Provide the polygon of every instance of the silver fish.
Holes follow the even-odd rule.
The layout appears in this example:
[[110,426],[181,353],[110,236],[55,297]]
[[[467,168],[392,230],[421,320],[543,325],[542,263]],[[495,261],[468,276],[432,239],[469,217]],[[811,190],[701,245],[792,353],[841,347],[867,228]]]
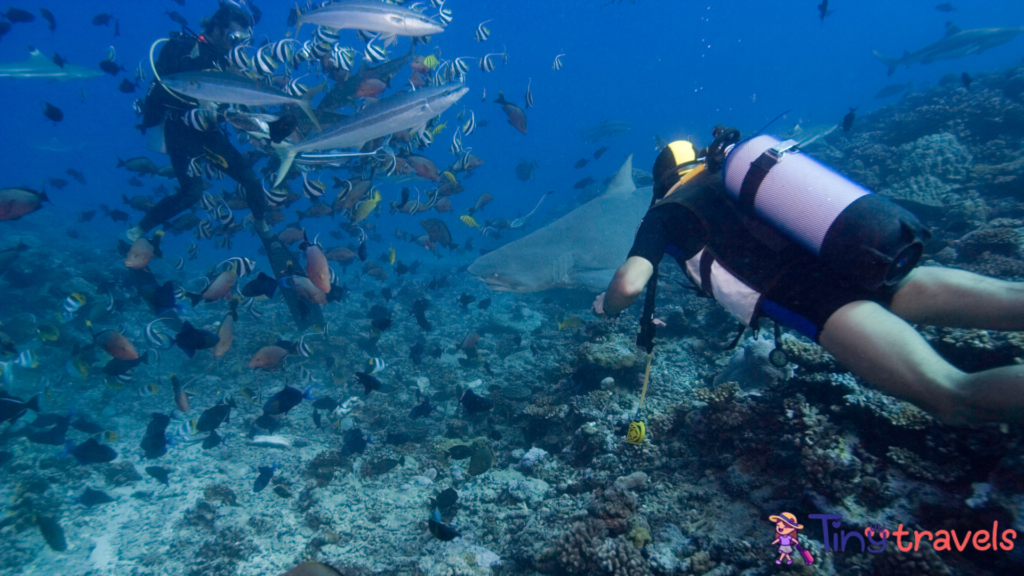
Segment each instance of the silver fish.
[[428,120],[442,113],[468,92],[468,88],[460,84],[446,86],[426,88],[413,92],[392,96],[365,107],[358,113],[337,123],[326,130],[297,145],[284,141],[273,146],[281,162],[274,185],[278,186],[284,179],[296,155],[306,152],[358,147],[371,140],[425,124]]
[[251,106],[297,105],[302,109],[320,130],[320,124],[311,105],[312,97],[327,85],[324,83],[312,88],[300,98],[293,97],[281,90],[266,85],[262,82],[232,73],[216,71],[181,72],[161,78],[163,84],[173,91],[198,100],[203,101]]

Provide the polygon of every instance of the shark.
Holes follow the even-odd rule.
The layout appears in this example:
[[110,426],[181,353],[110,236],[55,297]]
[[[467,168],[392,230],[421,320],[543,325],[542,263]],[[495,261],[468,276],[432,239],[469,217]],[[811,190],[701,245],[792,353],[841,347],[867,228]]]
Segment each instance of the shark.
[[906,51],[902,57],[897,58],[886,56],[874,50],[872,54],[888,67],[888,75],[891,76],[901,64],[909,68],[911,64],[919,62],[925,65],[937,60],[958,58],[972,54],[980,54],[991,48],[1007,43],[1024,32],[1024,27],[1016,28],[984,28],[964,30],[952,22],[947,22],[945,36],[940,40],[913,52]]
[[0,77],[21,78],[44,78],[53,81],[60,81],[83,80],[101,76],[101,71],[72,64],[65,63],[63,67],[57,65],[33,46],[29,46],[29,57],[26,61],[16,62],[0,63]]
[[532,293],[557,288],[582,288],[600,291],[607,287],[616,269],[624,263],[631,247],[636,229],[650,205],[652,187],[637,188],[632,178],[632,154],[624,163],[603,194],[534,232],[480,257],[468,268],[468,272],[495,292]]

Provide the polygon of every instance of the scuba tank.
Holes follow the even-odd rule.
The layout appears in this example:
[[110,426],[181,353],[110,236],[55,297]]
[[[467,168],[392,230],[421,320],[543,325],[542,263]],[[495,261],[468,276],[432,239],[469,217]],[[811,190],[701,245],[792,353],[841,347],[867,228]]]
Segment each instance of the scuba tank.
[[836,270],[863,287],[874,290],[892,288],[916,266],[923,254],[924,244],[932,235],[915,216],[886,197],[870,191],[795,148],[797,141],[789,140],[783,142],[773,136],[761,135],[720,148],[725,160],[721,164],[726,191],[744,214],[757,216],[788,238],[821,258]]

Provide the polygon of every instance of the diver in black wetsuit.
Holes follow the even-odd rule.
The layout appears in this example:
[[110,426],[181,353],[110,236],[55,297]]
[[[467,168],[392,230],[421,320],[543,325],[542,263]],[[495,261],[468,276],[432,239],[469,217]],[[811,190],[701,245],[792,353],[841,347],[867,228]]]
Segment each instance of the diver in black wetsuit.
[[[190,175],[190,163],[197,157],[207,157],[223,172],[243,186],[248,205],[255,220],[255,230],[262,236],[271,233],[264,221],[265,203],[261,182],[244,157],[231,143],[226,132],[217,123],[211,123],[202,130],[189,123],[186,114],[196,106],[190,105],[187,99],[166,89],[155,78],[145,100],[142,123],[139,127],[142,131],[162,125],[165,147],[180,185],[180,191],[164,198],[149,210],[136,226],[125,234],[133,242],[153,228],[168,221],[200,200],[203,192],[202,175]],[[226,57],[233,47],[251,37],[251,29],[256,23],[252,14],[234,3],[225,2],[204,24],[203,34],[198,35],[174,34],[160,52],[155,68],[160,76],[182,72],[212,69],[227,64]]]
[[[1015,331],[1024,329],[1024,283],[1004,281],[947,267],[917,265],[930,234],[914,216],[878,194],[863,194],[847,205],[837,201],[853,184],[821,165],[793,154],[783,163],[788,143],[754,145],[759,137],[740,143],[738,131],[716,127],[715,144],[698,154],[689,142],[679,141],[666,145],[655,164],[652,206],[638,228],[632,249],[605,292],[596,297],[592,310],[600,317],[615,317],[635,301],[651,279],[657,279],[657,266],[665,254],[673,256],[701,294],[715,299],[745,326],[756,326],[757,317],[766,317],[795,329],[822,346],[850,371],[884,392],[912,402],[946,423],[958,425],[993,422],[1024,422],[1024,365],[1011,365],[967,373],[949,363],[934,350],[912,324]],[[808,223],[827,231],[816,254],[794,240],[793,231]],[[650,353],[653,347],[653,298],[650,286],[639,342]],[[786,210],[775,211],[772,222],[756,210],[774,201]],[[759,147],[772,149],[747,156],[746,149]],[[729,195],[741,183],[738,200]],[[722,167],[726,153],[736,158]],[[814,176],[801,182],[798,172]],[[839,207],[834,214],[819,207]],[[732,140],[719,140],[734,133]]]

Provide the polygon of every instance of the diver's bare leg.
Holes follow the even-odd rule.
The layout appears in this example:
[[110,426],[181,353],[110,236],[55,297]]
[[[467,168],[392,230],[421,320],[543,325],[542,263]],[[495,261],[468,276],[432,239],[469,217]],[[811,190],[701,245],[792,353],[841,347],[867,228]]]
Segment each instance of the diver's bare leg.
[[1024,283],[1010,282],[955,269],[930,266],[924,266],[916,269],[902,282],[894,296],[890,308],[892,312],[911,323],[956,327],[1002,330],[1024,330]]
[[1024,421],[1024,365],[995,368],[972,374],[964,373],[944,360],[911,325],[876,302],[858,301],[843,306],[828,319],[819,337],[820,344],[855,374],[883,392],[910,401],[946,423],[961,425],[988,421],[1017,422]]

